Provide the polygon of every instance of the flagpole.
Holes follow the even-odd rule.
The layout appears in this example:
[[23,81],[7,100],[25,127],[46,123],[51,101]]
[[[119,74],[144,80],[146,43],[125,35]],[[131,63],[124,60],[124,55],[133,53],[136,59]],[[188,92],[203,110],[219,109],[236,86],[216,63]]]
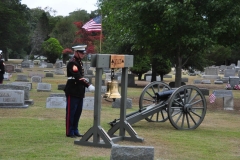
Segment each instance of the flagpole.
[[101,52],[101,47],[102,35],[102,13],[101,15],[101,26],[100,39],[100,54]]

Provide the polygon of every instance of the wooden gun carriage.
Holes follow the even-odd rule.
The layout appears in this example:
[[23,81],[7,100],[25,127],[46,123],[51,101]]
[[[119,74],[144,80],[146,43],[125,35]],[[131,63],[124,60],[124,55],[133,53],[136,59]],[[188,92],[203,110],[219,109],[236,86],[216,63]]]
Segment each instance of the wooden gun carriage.
[[[135,112],[126,115],[126,120],[129,124],[133,124],[143,119],[149,122],[164,122],[169,120],[173,127],[179,130],[189,130],[196,129],[202,122],[205,116],[207,107],[206,101],[205,97],[202,92],[198,87],[190,85],[185,85],[180,87],[176,89],[172,89],[168,84],[158,81],[154,81],[156,82],[149,83],[143,90],[140,96],[139,101],[139,110]],[[116,119],[109,123],[112,127],[118,123],[120,119]]]

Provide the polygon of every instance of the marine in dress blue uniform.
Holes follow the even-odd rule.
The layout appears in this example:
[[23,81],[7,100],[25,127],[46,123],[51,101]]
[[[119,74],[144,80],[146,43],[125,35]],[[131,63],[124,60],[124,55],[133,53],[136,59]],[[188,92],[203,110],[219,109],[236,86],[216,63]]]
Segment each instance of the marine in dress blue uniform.
[[84,54],[86,46],[87,45],[81,45],[73,47],[74,51],[74,55],[72,59],[68,62],[67,67],[67,75],[68,79],[64,90],[65,92],[67,104],[66,109],[66,136],[74,138],[75,136],[80,137],[82,136],[79,131],[78,126],[80,118],[82,111],[83,103],[83,99],[85,96],[85,86],[86,88],[87,86],[90,91],[94,91],[95,87],[88,82],[84,77],[84,70],[83,66],[82,59],[85,55]]

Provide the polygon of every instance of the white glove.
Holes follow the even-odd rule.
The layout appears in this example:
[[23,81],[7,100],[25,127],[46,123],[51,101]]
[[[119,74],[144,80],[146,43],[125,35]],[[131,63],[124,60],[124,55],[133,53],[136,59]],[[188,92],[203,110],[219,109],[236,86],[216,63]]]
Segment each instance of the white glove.
[[94,92],[95,91],[95,87],[92,85],[91,84],[88,88],[88,89],[90,92]]

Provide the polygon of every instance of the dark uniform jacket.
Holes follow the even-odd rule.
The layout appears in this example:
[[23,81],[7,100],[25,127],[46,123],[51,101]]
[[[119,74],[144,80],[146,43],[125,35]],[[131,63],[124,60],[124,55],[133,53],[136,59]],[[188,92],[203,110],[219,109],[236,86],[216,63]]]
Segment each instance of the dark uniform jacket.
[[5,67],[3,62],[4,61],[0,59],[0,80],[3,80],[4,79]]
[[85,87],[87,87],[91,84],[88,81],[84,80],[79,80],[79,79],[84,77],[84,72],[82,60],[75,57],[74,57],[68,62],[67,67],[67,75],[68,79],[64,90],[67,97],[69,95],[71,96],[83,98],[85,97]]

